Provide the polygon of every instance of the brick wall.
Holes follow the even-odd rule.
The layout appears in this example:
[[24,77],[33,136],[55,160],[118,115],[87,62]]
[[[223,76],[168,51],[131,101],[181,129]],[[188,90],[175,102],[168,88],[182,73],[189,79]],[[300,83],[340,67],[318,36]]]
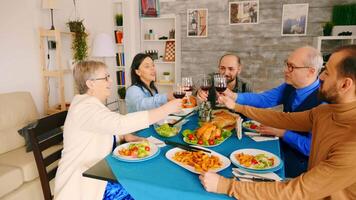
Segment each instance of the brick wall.
[[[355,0],[284,0],[280,1],[276,0],[259,0],[259,24],[243,25],[229,25],[229,0],[177,0],[172,2],[161,2],[161,14],[174,13],[180,15],[181,20],[182,58],[181,64],[182,72],[182,76],[195,75],[214,72],[217,68],[217,63],[220,56],[226,53],[235,53],[241,57],[244,67],[241,77],[250,82],[255,91],[262,91],[274,87],[283,82],[283,62],[287,55],[296,48],[305,45],[313,45],[313,37],[322,35],[322,25],[331,19],[331,14],[332,6],[336,4],[352,3],[356,2]],[[281,37],[282,5],[292,3],[309,3],[308,23],[306,36]],[[208,8],[208,38],[186,38],[187,10],[192,8]]]

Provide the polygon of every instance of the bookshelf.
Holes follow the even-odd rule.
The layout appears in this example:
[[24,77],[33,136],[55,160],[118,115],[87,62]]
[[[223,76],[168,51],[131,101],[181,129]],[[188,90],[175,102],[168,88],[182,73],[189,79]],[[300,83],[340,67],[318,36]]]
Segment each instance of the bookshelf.
[[[151,52],[159,54],[152,57],[157,57],[154,61],[156,68],[156,85],[160,93],[164,93],[172,91],[173,87],[176,83],[180,81],[181,77],[181,71],[180,67],[181,59],[181,49],[180,24],[179,16],[171,14],[167,15],[162,15],[159,17],[144,18],[146,17],[141,18],[140,37],[140,44],[141,52]],[[170,80],[165,80],[162,72],[170,72]]]
[[[44,102],[44,110],[45,114],[49,115],[58,112],[63,111],[68,109],[69,103],[65,101],[65,75],[71,73],[70,69],[64,67],[62,55],[62,37],[69,37],[71,41],[71,38],[74,34],[70,32],[64,32],[57,30],[50,30],[41,28],[39,29],[40,49],[40,63],[41,67],[42,75]],[[56,44],[54,57],[50,59],[49,54],[49,48],[46,54],[46,41],[48,42],[49,40],[54,41]],[[58,87],[50,87],[50,81],[53,80],[58,81]],[[58,96],[54,96],[55,102],[52,106],[50,102],[51,95],[56,94],[57,92]],[[51,70],[49,64],[50,60],[55,60],[54,66]],[[54,89],[57,91],[50,91]]]
[[319,36],[314,39],[314,44],[316,47],[321,53],[323,57],[324,63],[328,60],[331,53],[338,47],[350,44],[356,44],[356,36]]

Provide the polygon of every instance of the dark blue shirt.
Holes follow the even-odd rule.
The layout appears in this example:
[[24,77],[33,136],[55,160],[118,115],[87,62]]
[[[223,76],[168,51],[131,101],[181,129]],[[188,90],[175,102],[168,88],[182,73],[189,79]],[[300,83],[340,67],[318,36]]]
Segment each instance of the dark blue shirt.
[[[270,90],[261,93],[255,94],[257,93],[239,93],[236,102],[239,104],[252,106],[260,108],[267,108],[276,106],[282,104],[283,97],[285,89],[288,84],[284,83],[279,86]],[[311,132],[307,135],[301,135],[293,131],[287,130],[283,136],[283,140],[291,146],[296,149],[304,155],[309,156],[311,143]],[[311,94],[320,87],[320,82],[318,78],[317,80],[307,87],[301,88],[295,90],[296,93],[294,99],[292,102],[291,110],[293,111]]]

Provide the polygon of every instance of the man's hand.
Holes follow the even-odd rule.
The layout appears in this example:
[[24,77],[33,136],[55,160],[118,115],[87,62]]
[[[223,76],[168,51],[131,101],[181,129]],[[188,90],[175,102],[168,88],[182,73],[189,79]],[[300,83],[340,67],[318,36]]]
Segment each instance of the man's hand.
[[238,94],[233,92],[229,89],[227,88],[223,93],[223,95],[228,97],[235,101],[236,101],[237,97]]
[[206,91],[199,89],[197,92],[197,96],[200,101],[207,101],[208,95],[208,91]]
[[220,96],[218,100],[220,104],[221,103],[224,104],[226,107],[232,110],[234,109],[236,104],[234,100],[233,100],[229,97],[224,96]]
[[217,192],[217,188],[220,175],[219,175],[215,173],[207,172],[208,173],[201,174],[199,177],[201,183],[205,189],[206,191],[211,192]]
[[261,127],[256,128],[256,132],[257,131],[262,134],[265,135],[271,135],[276,136],[281,138],[282,137],[283,137],[286,131],[286,130],[283,129],[279,129],[263,125],[259,126]]

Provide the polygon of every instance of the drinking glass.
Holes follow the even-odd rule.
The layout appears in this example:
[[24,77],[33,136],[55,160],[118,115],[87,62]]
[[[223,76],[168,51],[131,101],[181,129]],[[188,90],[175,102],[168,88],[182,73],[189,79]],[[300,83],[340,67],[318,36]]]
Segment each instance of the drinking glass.
[[190,99],[190,95],[192,94],[193,88],[193,82],[192,77],[183,77],[182,80],[182,85],[185,91],[186,91],[186,95],[188,99],[187,100],[187,104],[191,105],[189,104],[191,104]]
[[174,97],[178,99],[182,99],[186,94],[186,93],[183,86],[179,83],[177,83],[174,88],[173,95]]
[[[217,74],[215,75],[214,76],[214,84],[216,91],[220,94],[221,94],[226,90],[227,86],[227,81],[225,76],[223,75]],[[224,105],[219,104],[215,105],[219,107],[223,106]],[[216,99],[217,100],[218,100],[217,96]]]

